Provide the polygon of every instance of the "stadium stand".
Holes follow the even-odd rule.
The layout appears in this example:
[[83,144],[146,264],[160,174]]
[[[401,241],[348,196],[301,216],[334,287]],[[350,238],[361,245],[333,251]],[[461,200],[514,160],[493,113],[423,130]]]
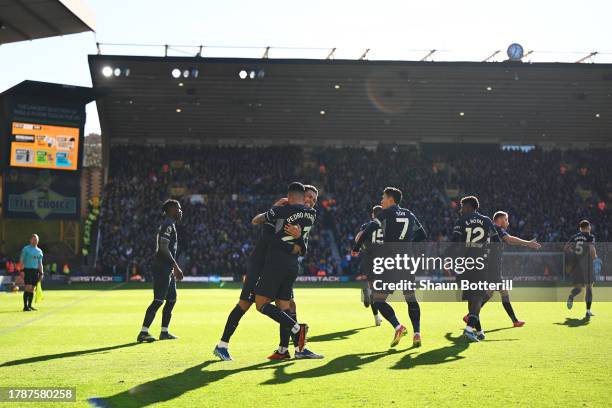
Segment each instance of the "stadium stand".
[[469,148],[428,152],[415,146],[379,145],[376,149],[354,148],[243,147],[114,145],[111,149],[109,180],[104,190],[100,226],[98,273],[138,273],[147,276],[154,249],[153,239],[160,215],[159,204],[169,196],[180,197],[186,217],[179,227],[180,261],[187,275],[216,274],[241,275],[258,230],[250,225],[250,218],[267,208],[279,197],[289,181],[298,180],[315,184],[321,191],[318,204],[319,218],[310,240],[309,252],[303,264],[303,274],[321,274],[356,273],[356,261],[347,256],[353,235],[368,218],[371,206],[379,201],[382,189],[389,184],[404,190],[406,206],[414,211],[428,231],[430,240],[447,241],[456,215],[457,197],[466,194],[477,194],[481,199],[483,213],[490,214],[499,209],[509,211],[511,218],[511,230],[518,235],[545,241],[563,241],[575,231],[577,221],[582,218],[590,218],[599,241],[609,241],[612,236],[612,226],[609,206],[612,182],[606,175],[612,174],[609,150],[510,150]]

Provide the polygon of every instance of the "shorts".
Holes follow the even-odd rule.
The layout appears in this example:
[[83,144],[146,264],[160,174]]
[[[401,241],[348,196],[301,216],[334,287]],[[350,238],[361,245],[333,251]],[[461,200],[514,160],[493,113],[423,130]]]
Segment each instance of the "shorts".
[[257,267],[255,260],[250,259],[249,264],[245,278],[243,282],[242,289],[240,295],[240,299],[251,303],[255,303],[255,286],[261,275],[263,268],[263,261],[261,266]]
[[155,261],[152,268],[153,273],[154,293],[154,299],[162,301],[164,300],[171,301],[176,301],[177,298],[176,283],[174,276],[172,272],[173,268],[171,265],[163,264]]
[[373,271],[373,257],[368,254],[362,254],[360,264],[360,274],[364,275],[369,282],[373,281],[377,275]]
[[293,295],[293,285],[297,277],[299,268],[296,256],[287,254],[281,251],[274,249],[270,249],[267,254],[264,269],[255,286],[255,292],[257,295],[264,296],[271,299],[288,300],[292,299]]
[[[261,274],[259,271],[256,273],[248,273],[252,271],[247,271],[243,284],[239,299],[246,301],[250,303],[255,303],[255,286],[257,283]],[[290,295],[290,299],[293,300],[294,296],[293,290],[292,288]]]
[[[489,275],[489,267],[488,265],[482,270],[473,269],[465,272],[465,273],[457,275],[457,281],[460,286],[462,281],[466,281],[470,283],[475,283],[479,282],[488,281]],[[480,299],[484,299],[487,294],[487,290],[476,289],[474,290],[470,289],[462,290],[462,301],[468,301]]]
[[585,262],[581,262],[580,264],[574,264],[572,269],[573,281],[574,284],[583,285],[589,285],[594,283],[594,269],[588,265],[585,265]]
[[262,273],[265,263],[269,239],[263,237],[260,238],[248,259],[246,276],[243,282],[242,289],[240,295],[240,299],[251,303],[255,303],[255,294],[254,290],[257,282]]
[[30,268],[25,268],[24,271],[24,284],[27,285],[36,285],[38,281],[39,270]]
[[502,276],[502,269],[500,264],[497,264],[488,268],[487,269],[487,282],[492,283],[501,283],[503,279]]

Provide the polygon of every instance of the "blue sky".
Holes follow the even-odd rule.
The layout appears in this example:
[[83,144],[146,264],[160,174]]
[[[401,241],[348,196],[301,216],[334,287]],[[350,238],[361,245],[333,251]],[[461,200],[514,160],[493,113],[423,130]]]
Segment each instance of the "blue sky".
[[[495,59],[502,60],[508,44],[519,41],[527,50],[536,50],[528,59],[535,61],[575,61],[592,50],[605,53],[594,58],[593,62],[612,63],[612,24],[608,23],[612,12],[612,3],[602,0],[578,2],[541,0],[504,2],[492,0],[450,1],[286,1],[249,1],[227,0],[222,1],[100,0],[81,0],[93,11],[98,32],[9,44],[0,46],[0,92],[26,79],[91,86],[87,55],[96,52],[95,43],[168,44],[198,44],[233,47],[263,47],[259,49],[221,48],[207,49],[204,54],[210,56],[261,57],[265,46],[273,46],[269,57],[324,58],[331,47],[337,47],[336,58],[358,58],[365,48],[371,48],[369,59],[419,60],[430,49],[443,50],[434,55],[434,60],[481,60],[497,49],[504,51]],[[162,55],[163,48],[116,47],[108,46],[101,50],[106,54],[129,54]],[[87,132],[99,132],[99,124],[95,107],[93,103],[88,106]],[[273,47],[300,47],[317,49],[290,50]]]

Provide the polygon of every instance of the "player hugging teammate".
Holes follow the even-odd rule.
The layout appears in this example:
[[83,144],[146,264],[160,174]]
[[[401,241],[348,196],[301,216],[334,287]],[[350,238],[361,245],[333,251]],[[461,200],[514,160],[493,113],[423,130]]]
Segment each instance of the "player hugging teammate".
[[[225,361],[232,360],[229,351],[229,342],[241,319],[256,300],[256,284],[264,295],[259,298],[262,303],[258,310],[265,310],[284,320],[280,325],[280,347],[268,358],[274,360],[290,358],[288,347],[289,337],[293,340],[296,359],[318,359],[324,357],[305,348],[305,325],[302,330],[287,330],[287,315],[293,322],[297,322],[297,310],[292,288],[297,272],[297,255],[305,256],[308,245],[308,236],[316,215],[314,208],[318,197],[318,191],[314,186],[292,183],[288,189],[287,197],[278,200],[268,212],[255,216],[252,222],[255,225],[261,225],[261,234],[248,260],[247,271],[238,303],[232,310],[228,316],[221,339],[213,351],[214,355]],[[264,303],[270,303],[272,299],[276,299],[276,304],[282,313],[278,313]],[[281,287],[276,290],[280,297],[274,294],[274,287],[280,283]],[[285,274],[289,276],[286,281],[280,282]],[[264,271],[267,275],[264,279]],[[263,277],[263,283],[259,283]]]
[[[324,357],[305,348],[308,325],[298,322],[293,287],[298,274],[300,256],[304,256],[308,248],[308,236],[315,222],[318,191],[314,186],[293,182],[288,186],[287,197],[279,199],[269,211],[253,217],[252,224],[261,226],[261,234],[248,261],[247,271],[238,303],[229,314],[221,339],[213,351],[221,360],[231,360],[228,343],[243,316],[255,302],[258,311],[279,323],[279,346],[268,359],[281,360],[291,358],[288,348],[291,339],[295,348],[295,358],[312,359]],[[403,196],[401,191],[393,186],[384,189],[380,204],[372,208],[371,221],[362,225],[355,239],[352,256],[362,253],[361,273],[367,277],[369,293],[364,296],[364,301],[371,303],[376,325],[381,324],[378,312],[396,329],[390,347],[396,346],[407,331],[397,318],[393,309],[387,301],[388,293],[372,293],[370,283],[373,276],[368,267],[367,259],[373,247],[386,243],[421,242],[426,240],[427,234],[417,217],[409,210],[400,206]],[[508,234],[509,218],[507,212],[497,211],[493,220],[478,212],[480,204],[476,196],[467,196],[461,199],[460,216],[454,226],[452,241],[463,244],[455,247],[455,256],[485,259],[485,269],[471,269],[457,276],[457,281],[480,282],[498,282],[502,280],[503,243],[539,249],[541,245],[534,240],[528,241]],[[182,219],[181,204],[175,200],[167,200],[162,207],[165,218],[157,233],[154,268],[154,300],[148,308],[137,342],[150,342],[155,340],[148,331],[157,311],[164,304],[160,339],[177,339],[167,331],[176,300],[176,281],[182,280],[183,274],[176,262],[177,238],[175,223]],[[591,310],[593,277],[593,261],[596,255],[589,222],[585,220],[580,223],[580,232],[573,236],[565,247],[575,280],[575,286],[567,301],[568,309],[572,307],[574,297],[586,286],[587,319],[593,316]],[[494,292],[470,289],[463,291],[462,298],[468,305],[464,335],[469,341],[479,341],[485,339],[480,320],[480,310]],[[404,292],[413,331],[413,347],[421,346],[420,323],[420,307],[413,290]],[[515,327],[522,327],[525,323],[517,319],[506,291],[501,291],[502,303]]]

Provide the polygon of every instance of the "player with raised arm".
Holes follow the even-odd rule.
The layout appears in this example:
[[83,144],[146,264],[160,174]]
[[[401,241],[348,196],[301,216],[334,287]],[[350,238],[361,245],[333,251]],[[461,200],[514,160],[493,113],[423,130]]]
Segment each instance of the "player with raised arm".
[[[493,217],[493,221],[502,242],[491,245],[489,256],[488,272],[487,281],[489,282],[498,283],[502,281],[502,264],[503,248],[504,244],[515,246],[522,246],[533,249],[539,250],[542,246],[535,239],[531,240],[525,240],[509,234],[506,229],[509,227],[509,216],[507,212],[501,211],[496,211]],[[510,296],[508,290],[501,290],[500,293],[503,307],[508,315],[511,319],[514,327],[524,327],[525,321],[517,319],[510,300]],[[494,291],[487,291],[487,296],[482,305],[483,307],[493,295]],[[464,320],[467,324],[468,315],[464,315]]]
[[[297,276],[299,267],[297,256],[305,246],[304,242],[307,238],[316,218],[316,210],[304,206],[305,198],[305,188],[303,184],[298,182],[293,182],[288,186],[287,204],[279,207],[274,207],[264,214],[260,214],[253,220],[254,224],[257,218],[265,217],[266,221],[275,225],[275,233],[268,248],[262,273],[255,286],[255,302],[258,311],[276,321],[281,326],[282,332],[281,346],[269,358],[274,359],[289,358],[288,346],[291,333],[298,335],[298,350],[302,351],[306,342],[306,336],[308,328],[307,324],[299,324],[290,315],[289,305],[293,290],[293,285]],[[288,224],[295,224],[301,226],[301,237],[297,240],[285,232],[284,227]],[[293,243],[295,248],[290,254],[281,248],[277,243]],[[276,305],[271,304],[276,299]],[[278,354],[284,357],[275,356]]]
[[[463,257],[468,258],[486,260],[484,269],[473,268],[460,275],[456,275],[458,280],[473,283],[487,280],[487,269],[488,265],[487,255],[490,241],[501,242],[497,230],[490,218],[479,213],[479,199],[474,196],[466,196],[461,199],[460,216],[453,229],[452,241],[456,243],[465,243],[462,247]],[[462,333],[470,341],[477,342],[485,338],[481,325],[479,316],[482,305],[487,295],[485,290],[463,290],[462,299],[468,302],[468,314],[467,325]]]
[[168,328],[177,297],[176,282],[183,280],[183,273],[176,261],[177,245],[177,233],[175,223],[182,219],[182,211],[180,203],[176,200],[168,199],[162,204],[162,211],[165,217],[158,229],[156,236],[156,248],[153,266],[153,286],[154,299],[147,308],[141,330],[137,337],[137,342],[152,342],[156,340],[148,331],[159,308],[165,303],[162,314],[161,332],[159,338],[161,340],[178,339],[168,332]]
[[[300,349],[299,344],[299,334],[291,332],[283,331],[282,325],[279,328],[279,350],[282,350],[282,346],[285,342],[284,337],[290,334],[294,347],[294,355],[296,359],[321,359],[325,357],[310,350],[304,346]],[[314,209],[318,198],[318,190],[312,185],[304,185],[305,189],[305,195],[304,204],[307,208]],[[298,321],[297,314],[297,307],[293,289],[291,292],[291,298],[289,302],[289,316],[296,321]],[[298,241],[301,231],[300,225],[291,224],[285,226],[285,232],[292,236]],[[303,239],[299,241],[302,251],[299,255],[304,258],[308,250],[308,244],[309,232],[303,235]],[[285,359],[285,355],[277,351],[268,357],[271,359]]]
[[572,270],[574,285],[567,300],[567,308],[572,310],[574,298],[577,295],[586,287],[585,301],[586,303],[586,313],[585,317],[588,319],[594,315],[591,310],[593,295],[594,272],[593,267],[593,262],[597,257],[595,246],[595,237],[591,232],[591,223],[587,220],[582,220],[579,224],[579,232],[572,236],[569,241],[565,244],[564,249],[569,260]]
[[[426,232],[417,218],[410,210],[400,207],[403,196],[400,189],[393,187],[386,187],[381,198],[382,211],[361,231],[356,235],[352,255],[357,256],[365,239],[377,230],[382,228],[384,243],[391,242],[421,242],[427,238]],[[398,320],[392,307],[386,300],[380,298],[382,294],[375,294],[375,304],[382,315],[396,330],[390,347],[396,346],[403,336],[407,335],[407,329]],[[408,307],[408,311],[413,329],[413,346],[417,347],[421,346],[420,323],[420,308],[413,290],[404,293]]]
[[[254,287],[262,272],[268,247],[271,239],[275,233],[275,225],[265,221],[265,212],[263,216],[258,216],[253,219],[255,225],[261,225],[261,232],[254,249],[249,257],[247,265],[247,272],[243,282],[239,300],[228,316],[221,339],[213,351],[213,354],[223,360],[228,361],[232,360],[229,350],[229,343],[241,319],[255,301]],[[318,196],[318,190],[313,185],[305,185],[305,205],[310,208],[315,208]],[[305,348],[301,352],[297,348],[297,336],[293,336],[293,340],[296,347],[295,358],[321,358],[323,357]],[[284,227],[285,232],[298,240],[301,235],[301,228],[297,225],[289,224]],[[295,300],[291,298],[290,303],[290,316],[297,321]],[[287,198],[283,198],[275,202],[274,207],[287,205]],[[286,250],[293,251],[293,243],[284,243]]]

